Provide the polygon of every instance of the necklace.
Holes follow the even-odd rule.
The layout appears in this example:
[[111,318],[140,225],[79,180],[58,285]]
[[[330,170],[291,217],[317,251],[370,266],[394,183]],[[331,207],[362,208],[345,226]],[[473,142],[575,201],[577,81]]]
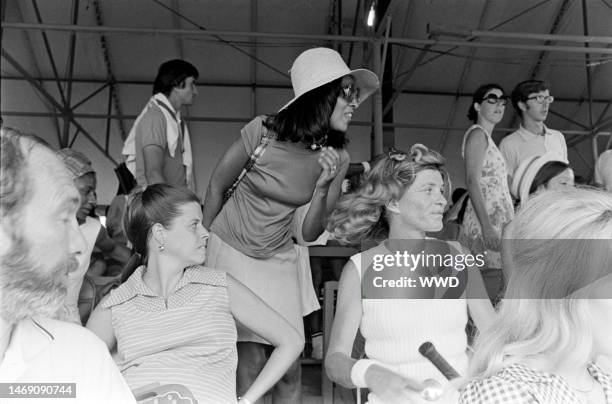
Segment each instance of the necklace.
[[315,141],[312,142],[311,147],[310,145],[311,150],[316,151],[322,149],[327,143],[327,134],[324,135],[324,136],[319,142]]

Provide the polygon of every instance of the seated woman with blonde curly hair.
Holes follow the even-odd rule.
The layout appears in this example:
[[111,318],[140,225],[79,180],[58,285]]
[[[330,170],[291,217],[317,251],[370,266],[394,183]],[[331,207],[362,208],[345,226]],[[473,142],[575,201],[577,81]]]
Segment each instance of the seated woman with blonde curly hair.
[[602,366],[606,358],[612,358],[612,194],[588,188],[541,192],[525,202],[507,231],[509,242],[505,244],[504,265],[510,268],[509,283],[495,322],[477,338],[471,372],[475,379],[468,384],[461,395],[460,404],[512,403],[517,404],[612,404],[612,374]]
[[[445,384],[445,376],[418,352],[424,342],[432,342],[438,350],[460,374],[468,370],[467,339],[465,329],[468,319],[468,310],[479,328],[485,327],[494,317],[493,307],[488,299],[479,270],[461,259],[467,255],[458,243],[440,241],[426,237],[426,233],[440,231],[446,198],[447,175],[443,169],[444,160],[441,155],[417,143],[409,152],[391,151],[377,159],[357,190],[343,197],[330,217],[329,228],[335,238],[345,244],[359,244],[369,239],[383,241],[375,247],[353,256],[344,268],[339,284],[337,308],[325,365],[329,378],[347,388],[364,387],[370,388],[369,402],[406,402],[412,398],[409,388],[420,389],[419,384],[429,378]],[[437,288],[425,286],[405,287],[422,279],[456,278],[462,280],[458,287]],[[351,350],[358,328],[364,336],[367,359],[356,360],[351,358]],[[421,263],[409,268],[403,260],[404,254],[412,254],[413,259],[441,256],[445,262]],[[446,401],[456,400],[456,395]]]

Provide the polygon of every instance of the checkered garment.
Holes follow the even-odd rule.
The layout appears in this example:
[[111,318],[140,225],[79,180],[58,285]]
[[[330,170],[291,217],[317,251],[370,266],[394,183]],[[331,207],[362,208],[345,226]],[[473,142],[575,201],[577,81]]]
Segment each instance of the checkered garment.
[[[570,387],[562,378],[556,375],[533,370],[523,365],[517,363],[503,369],[496,374],[487,378],[473,381],[468,384],[462,392],[459,404],[574,404],[586,402],[578,392]],[[587,368],[592,377],[600,383],[605,394],[607,404],[612,404],[612,375],[604,371],[594,363],[590,363]]]

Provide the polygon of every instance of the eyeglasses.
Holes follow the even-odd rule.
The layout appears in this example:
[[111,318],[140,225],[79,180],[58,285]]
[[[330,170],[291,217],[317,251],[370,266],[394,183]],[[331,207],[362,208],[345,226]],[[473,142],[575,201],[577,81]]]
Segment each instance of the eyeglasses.
[[348,83],[348,84],[341,86],[342,90],[341,97],[349,102],[356,101],[360,100],[359,99],[360,88],[356,87],[354,83]]
[[408,156],[408,154],[400,150],[394,149],[396,148],[390,147],[388,153],[388,157],[392,160],[399,162],[404,161]]
[[554,97],[550,95],[547,96],[543,95],[536,95],[534,96],[528,97],[527,100],[535,100],[537,103],[542,104],[545,102],[549,104],[554,102]]
[[504,106],[507,104],[508,100],[508,96],[504,95],[503,95],[499,97],[494,94],[490,94],[485,97],[484,97],[483,101],[485,101],[488,103],[493,105],[498,104]]

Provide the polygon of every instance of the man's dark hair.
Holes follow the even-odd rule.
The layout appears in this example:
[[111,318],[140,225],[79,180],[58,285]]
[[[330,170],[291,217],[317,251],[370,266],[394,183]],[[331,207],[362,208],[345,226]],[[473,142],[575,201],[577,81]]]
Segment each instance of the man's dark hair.
[[199,76],[199,71],[191,64],[183,60],[177,59],[176,59],[165,62],[160,66],[154,82],[153,90],[153,94],[162,93],[168,97],[174,87],[181,87],[185,79],[192,76],[196,81]]
[[[342,149],[346,143],[345,133],[330,128],[330,119],[342,90],[342,77],[331,82],[307,92],[302,95],[285,109],[267,118],[264,123],[265,127],[278,135],[277,139],[283,141],[302,142],[306,148],[315,143]],[[324,140],[327,135],[326,143]]]
[[558,161],[550,161],[543,165],[540,169],[535,176],[529,191],[530,196],[533,193],[542,185],[546,186],[550,180],[560,174],[567,169],[570,168],[569,164],[564,162]]
[[538,80],[528,80],[520,83],[516,85],[511,94],[511,98],[512,104],[515,109],[522,119],[523,112],[518,105],[519,102],[527,103],[526,102],[530,94],[537,93],[541,91],[549,90],[548,84],[544,81]]
[[[12,222],[20,215],[21,208],[28,199],[31,191],[30,186],[30,179],[27,170],[29,153],[34,146],[42,146],[52,150],[48,143],[36,135],[24,133],[12,128],[3,127],[0,132],[0,218],[3,222],[7,221]],[[13,230],[16,226],[7,226]]]

